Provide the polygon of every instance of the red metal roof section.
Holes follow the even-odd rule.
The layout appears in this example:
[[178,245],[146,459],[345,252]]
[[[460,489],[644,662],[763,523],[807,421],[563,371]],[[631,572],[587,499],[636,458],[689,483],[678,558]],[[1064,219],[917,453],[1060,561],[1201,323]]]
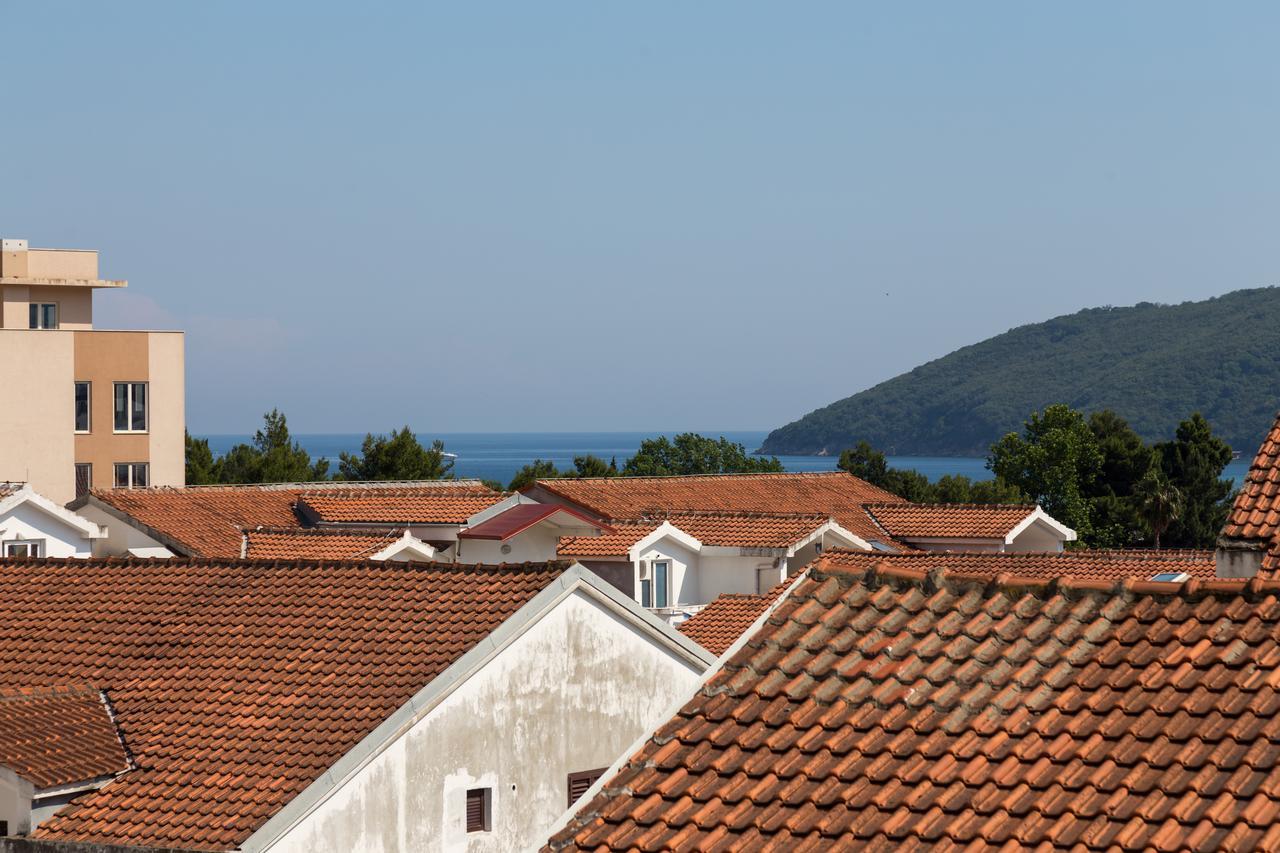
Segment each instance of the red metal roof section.
[[554,504],[522,503],[514,506],[482,522],[459,533],[460,538],[504,541],[556,515],[565,515],[585,525],[598,529],[604,533],[614,532],[610,526],[570,507]]

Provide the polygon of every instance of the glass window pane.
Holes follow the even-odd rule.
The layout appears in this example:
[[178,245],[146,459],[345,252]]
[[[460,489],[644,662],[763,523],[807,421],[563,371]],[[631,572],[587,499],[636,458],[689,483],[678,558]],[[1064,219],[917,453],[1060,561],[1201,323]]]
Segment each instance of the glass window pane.
[[41,306],[42,310],[42,328],[47,329],[54,329],[58,328],[57,311],[57,304],[46,304]]
[[146,488],[148,484],[148,464],[144,463],[135,463],[132,467],[132,487],[137,488]]
[[90,430],[90,407],[89,403],[90,385],[86,382],[76,382],[75,387],[75,430],[84,432]]
[[655,607],[664,608],[669,606],[668,599],[668,585],[669,563],[665,562],[655,562],[654,567],[655,599]]
[[129,484],[129,480],[130,466],[125,463],[116,463],[114,466],[114,488],[128,488]]
[[39,306],[36,304],[29,304],[29,329],[35,329],[39,328]]
[[640,581],[640,602],[642,606],[647,608],[652,606],[651,591],[651,580],[644,579]]
[[118,431],[124,431],[129,430],[128,384],[124,383],[114,383],[114,429]]
[[140,383],[132,384],[132,416],[130,429],[144,432],[147,428],[147,385]]
[[88,493],[92,486],[92,467],[91,463],[75,463],[76,497],[80,497]]

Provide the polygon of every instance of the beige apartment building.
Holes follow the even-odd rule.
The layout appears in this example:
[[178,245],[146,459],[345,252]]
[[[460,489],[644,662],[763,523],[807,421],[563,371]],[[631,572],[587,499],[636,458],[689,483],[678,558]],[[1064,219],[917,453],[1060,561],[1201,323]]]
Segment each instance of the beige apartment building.
[[126,287],[126,281],[99,279],[97,250],[29,249],[26,240],[0,240],[0,388],[5,389],[0,411],[0,482],[29,482],[37,492],[63,504],[91,488],[184,485],[184,337],[182,332],[98,330],[93,327],[93,294],[98,289]]

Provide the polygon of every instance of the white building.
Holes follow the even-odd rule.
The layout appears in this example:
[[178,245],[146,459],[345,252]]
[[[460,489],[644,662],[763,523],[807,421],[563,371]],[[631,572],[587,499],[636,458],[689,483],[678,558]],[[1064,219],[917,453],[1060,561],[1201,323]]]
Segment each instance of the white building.
[[105,538],[106,532],[102,527],[38,494],[29,484],[0,484],[0,557],[91,557],[95,543]]

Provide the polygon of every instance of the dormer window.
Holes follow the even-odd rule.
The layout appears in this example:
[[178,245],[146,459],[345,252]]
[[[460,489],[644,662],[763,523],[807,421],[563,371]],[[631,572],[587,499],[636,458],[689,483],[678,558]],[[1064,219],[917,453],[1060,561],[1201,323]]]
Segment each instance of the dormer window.
[[29,329],[58,329],[58,305],[54,303],[30,303],[29,308]]

